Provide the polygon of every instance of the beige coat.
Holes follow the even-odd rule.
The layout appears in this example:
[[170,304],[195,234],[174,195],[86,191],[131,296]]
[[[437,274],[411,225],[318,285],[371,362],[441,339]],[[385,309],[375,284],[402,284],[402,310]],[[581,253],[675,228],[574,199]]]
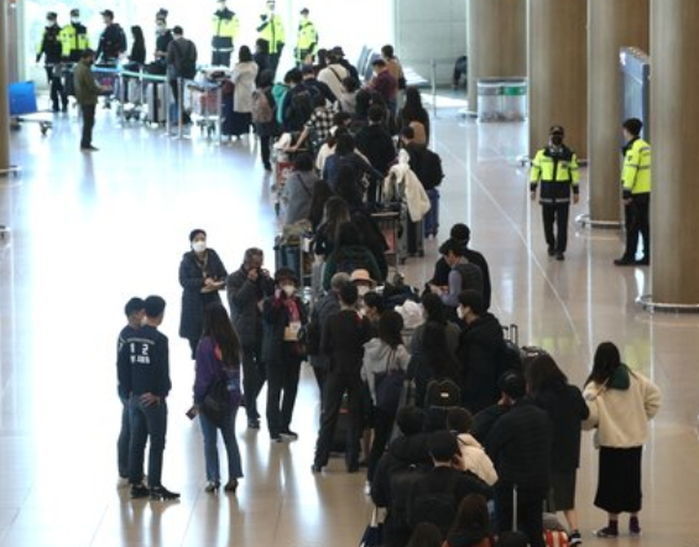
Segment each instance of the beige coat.
[[460,434],[458,437],[458,442],[461,454],[462,466],[462,470],[471,472],[477,476],[487,484],[492,487],[498,480],[498,475],[491,460],[483,448],[474,437],[469,434]]
[[648,421],[656,415],[660,407],[661,397],[659,388],[643,375],[634,371],[630,371],[630,387],[626,390],[608,389],[593,382],[586,386],[583,394],[590,410],[590,416],[583,425],[585,429],[597,428],[596,441],[597,446],[612,448],[631,448],[643,445],[648,438]]

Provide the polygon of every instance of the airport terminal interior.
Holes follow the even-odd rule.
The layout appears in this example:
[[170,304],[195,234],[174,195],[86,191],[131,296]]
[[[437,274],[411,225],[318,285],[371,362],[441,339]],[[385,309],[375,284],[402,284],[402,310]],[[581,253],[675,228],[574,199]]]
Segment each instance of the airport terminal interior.
[[[217,251],[229,273],[239,269],[246,248],[261,247],[268,270],[275,271],[275,238],[283,229],[283,217],[276,214],[278,173],[266,171],[260,159],[260,141],[252,131],[238,139],[218,138],[194,124],[182,130],[122,118],[119,101],[97,107],[93,152],[80,150],[81,118],[73,97],[66,113],[52,113],[42,65],[34,65],[33,51],[48,11],[57,11],[62,25],[73,7],[81,8],[97,42],[101,18],[93,3],[19,1],[2,4],[0,41],[14,23],[16,44],[0,43],[1,95],[12,79],[35,80],[38,112],[23,115],[18,127],[9,130],[7,112],[0,113],[0,143],[9,153],[9,172],[0,178],[0,509],[0,546],[248,546],[349,547],[359,544],[374,508],[366,486],[366,468],[348,474],[342,456],[334,456],[320,474],[311,472],[320,416],[320,395],[310,364],[303,363],[292,425],[299,439],[272,442],[263,416],[261,429],[249,429],[243,408],[237,413],[236,430],[244,474],[236,494],[207,492],[201,427],[188,417],[195,371],[188,341],[178,336],[182,293],[177,274],[192,228],[206,229],[208,247]],[[699,44],[699,9],[694,0],[528,0],[436,0],[428,10],[422,1],[276,1],[287,25],[287,45],[276,80],[292,67],[298,11],[307,5],[324,47],[342,46],[353,65],[365,46],[377,51],[388,42],[418,85],[430,117],[430,148],[442,158],[439,234],[424,241],[424,256],[410,257],[397,267],[409,284],[423,291],[453,224],[466,223],[472,231],[470,246],[487,257],[492,283],[491,311],[503,325],[518,324],[520,345],[539,347],[552,355],[571,383],[583,389],[598,344],[610,340],[618,346],[624,363],[656,384],[662,395],[661,409],[650,423],[642,461],[642,536],[628,535],[628,514],[619,517],[619,538],[597,538],[593,532],[607,524],[607,514],[594,505],[599,463],[592,431],[583,432],[576,500],[583,545],[699,547],[696,499],[699,495],[699,324],[697,291],[696,206],[694,180],[676,174],[691,174],[695,126],[678,124],[683,112],[699,114],[699,102],[689,83],[699,75],[690,54]],[[162,484],[182,495],[178,501],[131,500],[128,488],[118,488],[116,443],[123,409],[117,393],[116,338],[125,323],[123,308],[129,297],[161,295],[168,302],[160,330],[168,337],[171,376]],[[638,47],[655,58],[677,57],[661,67],[677,99],[652,86],[649,107],[654,125],[646,136],[654,147],[654,181],[652,265],[614,266],[625,244],[620,184],[623,106],[616,103],[624,84],[617,53],[625,46]],[[530,200],[528,158],[547,144],[549,126],[566,126],[566,142],[582,159],[579,204],[572,204],[565,261],[547,253],[539,202]],[[529,77],[529,108],[522,120],[478,118],[477,95],[479,77]],[[160,1],[115,0],[110,7],[123,27],[143,24],[149,49]],[[182,24],[200,48],[200,64],[208,64],[210,15],[197,22],[189,1],[173,0],[168,25]],[[240,4],[242,43],[254,46],[258,13],[266,11],[265,1],[230,1],[233,10]],[[502,58],[519,32],[510,19],[528,16],[541,33],[522,37],[521,62]],[[468,93],[463,80],[453,90],[451,76],[455,62],[469,47]],[[553,29],[545,38],[565,41],[566,33],[582,35],[584,43],[563,43],[555,55],[542,53],[546,25]],[[614,201],[612,217],[595,218],[594,202]],[[599,68],[592,44],[612,50],[606,68]],[[637,11],[644,11],[645,31],[623,28]],[[611,171],[599,170],[600,147],[612,149]],[[637,300],[648,295],[672,309],[646,309]],[[503,49],[491,48],[483,54],[489,39],[499,40]],[[578,73],[586,64],[590,86]],[[38,119],[53,124],[44,135]],[[257,400],[264,409],[265,387]],[[674,168],[661,154],[671,154]]]

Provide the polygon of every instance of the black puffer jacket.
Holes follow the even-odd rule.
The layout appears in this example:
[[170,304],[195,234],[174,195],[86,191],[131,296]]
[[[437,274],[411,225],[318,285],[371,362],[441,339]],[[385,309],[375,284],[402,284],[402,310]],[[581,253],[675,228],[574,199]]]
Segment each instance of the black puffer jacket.
[[258,303],[274,293],[274,281],[269,277],[261,276],[254,282],[248,279],[248,272],[243,267],[229,276],[226,283],[226,287],[232,322],[243,347],[253,347],[262,341],[262,320]]
[[498,385],[499,376],[504,372],[503,366],[505,345],[502,328],[498,320],[491,314],[487,313],[468,326],[461,336],[458,353],[458,359],[461,366],[461,371],[463,382],[463,403],[474,414],[498,401],[500,395]]

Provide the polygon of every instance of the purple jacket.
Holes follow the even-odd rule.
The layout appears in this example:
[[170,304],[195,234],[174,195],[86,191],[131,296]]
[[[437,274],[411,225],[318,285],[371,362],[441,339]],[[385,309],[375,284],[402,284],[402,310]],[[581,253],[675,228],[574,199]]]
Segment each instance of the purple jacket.
[[239,406],[241,397],[240,378],[240,368],[230,369],[225,369],[224,364],[215,354],[216,343],[211,337],[203,337],[198,344],[196,352],[196,361],[194,391],[194,400],[196,404],[201,404],[203,401],[209,388],[219,375],[225,374],[228,381],[228,388],[231,399],[231,404],[235,409]]

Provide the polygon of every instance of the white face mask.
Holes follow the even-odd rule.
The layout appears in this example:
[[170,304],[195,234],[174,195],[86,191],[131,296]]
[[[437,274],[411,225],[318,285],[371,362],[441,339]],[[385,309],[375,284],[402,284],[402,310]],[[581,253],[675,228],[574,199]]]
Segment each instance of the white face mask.
[[74,24],[78,24],[80,22],[80,18],[78,17],[73,17],[72,16],[71,21]]
[[284,285],[282,288],[283,292],[288,296],[286,297],[292,297],[295,293],[297,288],[293,285]]
[[200,240],[199,241],[195,241],[192,245],[192,249],[197,253],[203,253],[207,248],[206,241]]
[[457,316],[460,320],[464,320],[465,315],[463,307],[459,306],[458,306],[456,310]]
[[361,285],[357,287],[358,293],[358,294],[361,298],[362,297],[369,293],[371,288],[365,285]]

